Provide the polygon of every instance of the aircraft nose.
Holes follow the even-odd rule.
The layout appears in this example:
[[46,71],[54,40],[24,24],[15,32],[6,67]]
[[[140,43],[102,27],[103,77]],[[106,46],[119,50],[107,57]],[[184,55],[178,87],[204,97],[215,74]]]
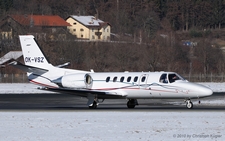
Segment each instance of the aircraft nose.
[[202,96],[209,96],[213,94],[213,92],[210,88],[206,87],[202,86],[204,87],[199,88],[199,95]]

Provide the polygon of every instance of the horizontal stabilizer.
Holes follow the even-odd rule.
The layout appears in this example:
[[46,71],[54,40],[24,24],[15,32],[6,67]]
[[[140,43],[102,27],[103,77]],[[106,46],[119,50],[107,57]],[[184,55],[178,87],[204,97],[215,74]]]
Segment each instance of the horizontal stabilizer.
[[65,63],[54,67],[62,68],[70,65],[70,62]]
[[48,70],[39,68],[26,65],[23,64],[19,62],[15,61],[12,62],[7,65],[11,65],[17,68],[26,72],[35,73],[42,74],[48,72]]

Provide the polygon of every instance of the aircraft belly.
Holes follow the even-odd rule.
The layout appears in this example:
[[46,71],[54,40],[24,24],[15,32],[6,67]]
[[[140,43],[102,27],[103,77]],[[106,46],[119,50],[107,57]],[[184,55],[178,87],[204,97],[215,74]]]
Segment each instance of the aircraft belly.
[[149,99],[153,98],[152,99],[160,98],[164,99],[162,98],[187,98],[196,97],[196,94],[189,93],[183,92],[185,91],[180,91],[173,89],[169,90],[161,89],[162,90],[158,89],[157,90],[155,89],[142,89],[134,91],[131,90],[127,91],[128,95],[127,94],[127,98],[142,99]]

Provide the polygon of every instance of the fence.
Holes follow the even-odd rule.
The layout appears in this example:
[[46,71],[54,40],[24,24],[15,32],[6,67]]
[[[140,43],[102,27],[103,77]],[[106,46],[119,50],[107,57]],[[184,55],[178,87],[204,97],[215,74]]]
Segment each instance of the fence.
[[[203,74],[194,74],[190,75],[186,74],[183,74],[182,76],[189,81],[194,82],[225,82],[225,75],[223,74],[218,75],[214,74],[205,75]],[[28,83],[27,75],[25,73],[23,74],[0,74],[0,83]]]
[[186,74],[182,75],[183,77],[189,81],[194,82],[224,82],[225,80],[225,75],[223,74],[206,74],[208,75],[200,74],[184,75]]
[[0,74],[0,83],[28,83],[29,82],[26,74]]

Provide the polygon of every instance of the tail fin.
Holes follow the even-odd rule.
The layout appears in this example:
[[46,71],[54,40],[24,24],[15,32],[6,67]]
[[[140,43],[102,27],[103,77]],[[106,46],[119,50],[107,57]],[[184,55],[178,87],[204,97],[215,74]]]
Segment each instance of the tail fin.
[[33,35],[20,35],[19,37],[24,59],[25,65],[41,68],[46,68],[50,65],[47,59],[40,48],[39,47]]

